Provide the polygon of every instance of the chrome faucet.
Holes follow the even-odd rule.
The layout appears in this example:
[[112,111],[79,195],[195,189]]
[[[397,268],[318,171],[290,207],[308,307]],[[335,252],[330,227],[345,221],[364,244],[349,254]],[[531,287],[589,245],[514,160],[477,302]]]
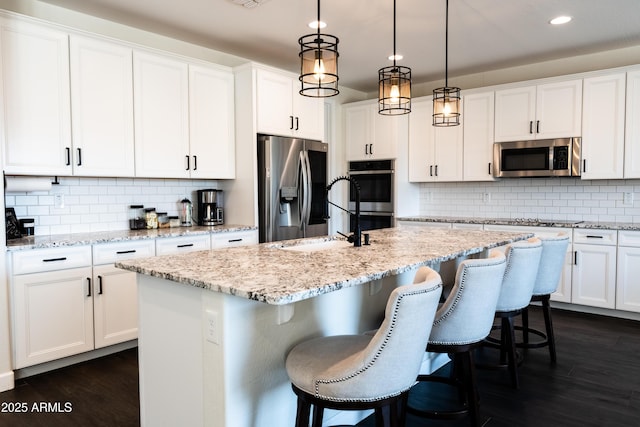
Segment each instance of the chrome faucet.
[[353,213],[332,202],[328,198],[328,194],[334,184],[338,181],[344,180],[349,181],[355,190],[355,226],[354,233],[348,236],[338,231],[340,235],[347,237],[348,242],[353,243],[355,248],[362,246],[361,239],[360,210],[360,186],[354,179],[348,176],[339,176],[328,184],[325,191],[325,219],[329,219],[328,210],[328,205],[330,204],[352,215]]

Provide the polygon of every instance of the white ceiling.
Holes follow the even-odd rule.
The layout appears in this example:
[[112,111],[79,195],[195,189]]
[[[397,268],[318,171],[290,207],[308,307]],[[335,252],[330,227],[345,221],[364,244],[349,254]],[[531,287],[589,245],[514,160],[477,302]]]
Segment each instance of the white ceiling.
[[[640,0],[449,0],[449,76],[463,75],[618,48],[640,45]],[[268,0],[258,7],[250,9],[234,4],[232,0],[41,0],[49,3],[193,43],[295,72],[298,68],[298,37],[315,31],[306,25],[317,18],[317,0]],[[329,24],[324,32],[339,37],[339,73],[341,85],[363,91],[374,91],[377,83],[377,69],[391,64],[387,58],[393,51],[393,0],[322,0],[321,5],[321,19]],[[397,0],[397,52],[405,57],[399,64],[412,68],[414,82],[434,81],[444,78],[445,0]],[[559,27],[548,24],[549,19],[562,14],[573,16],[573,22]]]

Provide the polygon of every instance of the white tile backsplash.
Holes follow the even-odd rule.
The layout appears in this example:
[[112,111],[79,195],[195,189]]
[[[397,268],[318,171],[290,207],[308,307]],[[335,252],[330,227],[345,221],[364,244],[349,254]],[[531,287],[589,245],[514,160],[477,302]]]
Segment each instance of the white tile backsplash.
[[[492,218],[536,218],[544,220],[555,220],[640,223],[640,193],[640,180],[585,181],[575,178],[546,178],[528,179],[507,179],[491,182],[420,183],[420,215],[431,216],[442,216]],[[624,192],[634,193],[634,203],[628,206],[623,203]],[[485,194],[490,195],[485,203]]]
[[[129,209],[130,204],[141,204],[147,207],[154,207],[159,211],[166,212],[170,215],[178,215],[181,200],[186,197],[195,203],[196,189],[219,188],[216,180],[104,178],[59,178],[60,185],[53,185],[51,191],[28,192],[6,192],[5,197],[6,206],[15,208],[17,218],[35,218],[35,235],[65,234],[70,233],[124,230],[128,229]],[[65,204],[61,207],[55,207],[55,196],[61,194]]]

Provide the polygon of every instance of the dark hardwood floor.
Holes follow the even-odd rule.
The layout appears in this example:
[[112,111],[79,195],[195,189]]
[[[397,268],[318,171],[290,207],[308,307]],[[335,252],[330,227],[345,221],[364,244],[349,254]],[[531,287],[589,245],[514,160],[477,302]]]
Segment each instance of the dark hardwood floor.
[[[484,427],[631,427],[640,426],[640,322],[563,311],[555,309],[553,313],[557,341],[558,363],[550,366],[547,349],[536,349],[523,352],[524,362],[519,369],[521,385],[519,390],[512,389],[506,371],[479,370],[480,410]],[[15,390],[0,393],[0,427],[31,427],[38,426],[129,427],[139,426],[138,377],[136,349],[18,381]],[[467,419],[446,422],[420,419],[409,414],[408,427],[469,426]],[[446,392],[419,385],[412,392],[411,399],[419,403],[427,399],[440,399]],[[33,405],[42,402],[64,411],[70,403],[70,412],[33,412]],[[27,413],[6,413],[9,404],[25,402],[29,409]],[[532,326],[541,327],[541,315],[535,308],[530,315]],[[374,423],[372,417],[359,423],[359,427],[373,427]],[[287,427],[273,423],[274,427]]]

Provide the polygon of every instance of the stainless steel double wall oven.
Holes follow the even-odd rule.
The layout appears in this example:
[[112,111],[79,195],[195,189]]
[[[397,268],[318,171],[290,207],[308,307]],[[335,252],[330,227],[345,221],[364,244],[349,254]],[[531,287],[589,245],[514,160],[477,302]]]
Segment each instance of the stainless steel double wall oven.
[[[360,188],[361,212],[361,230],[367,230],[394,227],[394,160],[372,160],[370,161],[353,161],[349,163],[349,176],[358,182]],[[353,186],[350,186],[349,209],[353,214],[355,211],[355,192]],[[351,232],[355,225],[355,217],[351,214]]]

